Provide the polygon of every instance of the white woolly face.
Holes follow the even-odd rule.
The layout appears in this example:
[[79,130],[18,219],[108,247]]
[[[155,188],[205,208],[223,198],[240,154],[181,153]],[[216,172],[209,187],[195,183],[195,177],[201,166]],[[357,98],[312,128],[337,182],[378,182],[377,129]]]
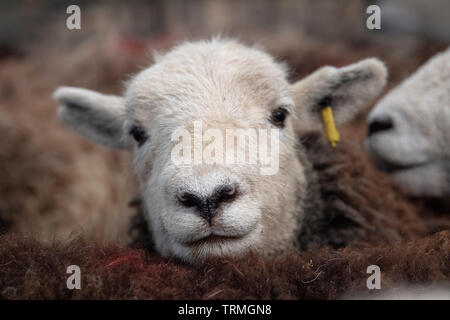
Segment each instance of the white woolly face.
[[[156,64],[135,77],[129,85],[125,98],[127,109],[125,127],[127,132],[137,127],[149,136],[144,143],[134,145],[135,171],[141,183],[142,196],[147,208],[149,220],[157,247],[165,254],[178,256],[189,261],[200,261],[213,256],[236,256],[251,249],[259,250],[263,245],[267,225],[263,226],[263,220],[275,212],[289,211],[295,206],[295,185],[305,181],[295,153],[295,137],[292,125],[293,102],[283,68],[262,52],[235,45],[229,45],[217,53],[213,46],[202,48],[194,47],[169,53]],[[250,146],[240,150],[226,141],[228,130],[243,129],[254,134],[262,142],[258,132],[275,133],[274,140],[268,139],[266,144],[275,154],[271,154],[273,171],[266,175],[262,170],[263,164],[258,159],[252,164],[249,160]],[[174,151],[181,142],[174,132],[183,132],[189,136],[180,138],[188,140],[190,162],[178,164],[174,158]],[[212,132],[216,134],[214,139],[222,139],[218,147],[222,148],[221,154],[212,163],[205,157],[209,155],[208,146],[214,141],[205,135]],[[243,151],[247,161],[240,163],[226,160],[230,153]],[[272,117],[281,110],[286,120],[277,124]],[[291,176],[285,168],[294,168],[299,167],[297,176]],[[193,156],[198,150],[201,158],[196,163]],[[245,141],[258,149],[258,141]],[[189,60],[189,63],[180,63],[180,59]],[[295,228],[296,223],[292,220],[290,228]],[[281,191],[285,186],[289,186],[288,190]]]
[[275,254],[294,244],[303,216],[307,185],[305,166],[300,160],[299,136],[313,130],[321,130],[320,109],[323,100],[334,101],[336,123],[340,124],[351,119],[377,95],[385,84],[386,70],[377,59],[370,59],[342,68],[325,67],[292,85],[288,83],[285,68],[266,53],[229,40],[213,40],[206,42],[184,43],[158,59],[155,64],[137,75],[128,84],[124,97],[110,96],[84,89],[62,87],[55,92],[54,98],[62,104],[59,113],[65,123],[90,139],[108,146],[133,151],[135,172],[139,180],[148,222],[157,250],[164,255],[178,257],[192,263],[199,263],[210,257],[229,256],[235,257],[251,250],[266,254]]
[[[394,180],[405,192],[414,196],[425,196],[440,197],[450,192],[450,60],[450,56],[447,57],[446,67],[442,68],[439,60],[433,60],[381,100],[369,114],[368,119],[369,132],[366,141],[366,147],[381,168],[391,174]],[[435,74],[442,74],[440,78]]]

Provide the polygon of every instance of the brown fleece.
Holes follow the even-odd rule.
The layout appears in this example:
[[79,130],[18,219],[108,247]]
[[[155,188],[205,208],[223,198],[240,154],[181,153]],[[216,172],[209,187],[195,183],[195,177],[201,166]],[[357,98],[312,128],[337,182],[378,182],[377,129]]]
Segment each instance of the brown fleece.
[[[335,248],[345,247],[349,244],[362,241],[374,243],[386,242],[392,243],[429,233],[426,224],[419,214],[419,210],[397,192],[389,177],[375,169],[370,163],[361,145],[344,138],[337,148],[332,148],[321,135],[314,134],[303,138],[303,143],[306,147],[309,160],[312,165],[311,171],[319,182],[317,188],[312,188],[309,192],[315,195],[316,200],[307,207],[300,237],[300,243],[306,248],[308,243],[317,244],[327,244]],[[323,205],[323,210],[314,210]]]
[[[11,234],[0,237],[0,298],[13,299],[226,299],[333,299],[352,294],[366,294],[367,266],[377,264],[382,270],[382,290],[371,290],[370,294],[385,293],[402,284],[427,285],[449,285],[450,265],[450,231],[443,231],[432,236],[396,245],[380,246],[353,246],[337,250],[327,248],[311,249],[300,254],[291,252],[271,260],[252,255],[236,261],[226,259],[213,261],[201,267],[191,267],[170,259],[165,259],[138,249],[123,249],[111,246],[102,247],[89,245],[79,238],[69,241],[42,245],[30,238]],[[66,288],[66,267],[73,264],[81,266],[81,290],[70,290]]]

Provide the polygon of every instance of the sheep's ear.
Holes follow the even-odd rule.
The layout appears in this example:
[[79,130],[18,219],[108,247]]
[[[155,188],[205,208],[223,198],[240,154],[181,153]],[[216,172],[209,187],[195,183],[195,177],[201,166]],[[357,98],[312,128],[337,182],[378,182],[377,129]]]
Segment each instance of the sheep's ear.
[[379,94],[385,85],[387,77],[387,72],[386,68],[382,62],[375,58],[371,58],[340,68],[326,66],[321,68],[307,77],[293,84],[291,88],[295,104],[295,109],[297,117],[295,126],[296,130],[300,135],[310,131],[318,130],[322,128],[321,110],[325,104],[329,104],[332,108],[335,120],[337,125],[344,123],[354,118],[358,113],[369,105]]
[[123,127],[125,116],[125,105],[122,97],[110,95],[106,95],[86,89],[70,87],[60,87],[53,93],[53,98],[61,104],[58,111],[59,116],[64,123],[75,130],[82,135],[93,141],[109,147],[130,150],[131,148],[131,142],[129,137],[123,134]]

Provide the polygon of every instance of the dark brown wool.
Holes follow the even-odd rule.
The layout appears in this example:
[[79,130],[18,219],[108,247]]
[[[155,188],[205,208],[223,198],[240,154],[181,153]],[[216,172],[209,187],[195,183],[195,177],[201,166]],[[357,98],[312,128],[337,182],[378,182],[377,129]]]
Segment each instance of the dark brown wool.
[[[11,299],[168,299],[335,299],[343,296],[369,292],[366,288],[367,267],[376,263],[382,270],[382,290],[372,290],[369,294],[385,293],[402,284],[425,285],[449,285],[450,267],[450,231],[443,231],[434,235],[396,245],[372,246],[350,246],[336,251],[326,247],[309,250],[300,254],[291,252],[272,260],[253,255],[235,261],[227,259],[212,261],[201,267],[191,267],[170,259],[165,259],[138,249],[93,246],[79,239],[43,246],[32,239],[21,236],[5,235],[0,238],[0,298]],[[66,285],[66,267],[73,264],[80,266],[82,275],[81,290],[67,290]]]
[[307,151],[307,155],[312,167],[309,174],[313,182],[317,180],[318,184],[310,183],[309,197],[310,201],[307,206],[301,234],[299,239],[302,247],[306,248],[309,243],[318,244],[327,244],[335,248],[343,247],[351,243],[362,242],[381,243],[379,242],[395,243],[401,240],[424,235],[429,232],[417,209],[406,201],[394,188],[389,178],[376,170],[369,162],[361,146],[351,142],[341,142],[338,148],[333,148],[318,134],[302,138]]

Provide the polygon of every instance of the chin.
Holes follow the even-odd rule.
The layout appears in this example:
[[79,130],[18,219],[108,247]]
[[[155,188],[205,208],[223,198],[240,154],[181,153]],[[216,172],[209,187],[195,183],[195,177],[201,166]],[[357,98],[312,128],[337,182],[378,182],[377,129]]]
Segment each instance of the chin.
[[403,192],[414,197],[442,197],[450,192],[449,182],[447,180],[445,172],[441,170],[440,166],[433,163],[423,165],[393,172],[392,176],[394,181]]
[[[431,198],[439,198],[444,196],[450,192],[450,183],[448,177],[448,172],[446,172],[441,162],[433,159],[428,159],[425,157],[421,157],[416,154],[415,158],[411,156],[397,156],[394,158],[395,153],[381,152],[371,144],[366,142],[366,149],[369,153],[378,169],[385,172],[390,175],[398,188],[404,193],[412,197]],[[390,157],[379,156],[387,153]],[[407,161],[404,159],[410,159]]]
[[229,257],[230,258],[238,258],[253,250],[258,250],[258,244],[260,241],[261,228],[259,226],[247,234],[239,237],[229,237],[213,235],[194,241],[182,243],[178,242],[174,242],[172,247],[174,255],[184,261],[193,264],[200,264],[212,259]]

